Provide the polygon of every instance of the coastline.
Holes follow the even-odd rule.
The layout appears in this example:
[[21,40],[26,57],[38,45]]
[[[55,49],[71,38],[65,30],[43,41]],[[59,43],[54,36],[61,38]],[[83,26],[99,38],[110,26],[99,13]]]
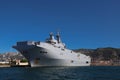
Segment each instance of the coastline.
[[[91,66],[120,66],[120,64],[110,64],[98,63],[91,63],[90,67]],[[30,65],[15,65],[3,64],[4,65],[0,65],[0,68],[7,67],[30,67]]]
[[5,65],[0,65],[0,69],[2,67],[11,67],[11,65],[7,64],[3,64]]

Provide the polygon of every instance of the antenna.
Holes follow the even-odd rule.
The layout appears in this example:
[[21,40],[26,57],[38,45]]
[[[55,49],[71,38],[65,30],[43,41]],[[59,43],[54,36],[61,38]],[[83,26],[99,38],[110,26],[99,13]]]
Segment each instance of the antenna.
[[57,29],[57,33],[60,33],[60,29]]
[[50,35],[53,35],[53,32],[50,32]]

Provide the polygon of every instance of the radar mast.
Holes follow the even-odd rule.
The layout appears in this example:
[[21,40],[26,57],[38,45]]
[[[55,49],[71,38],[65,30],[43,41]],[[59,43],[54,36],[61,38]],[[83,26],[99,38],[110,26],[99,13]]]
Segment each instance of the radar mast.
[[52,32],[48,35],[50,35],[50,40],[54,40],[54,37]]
[[57,38],[57,42],[60,43],[61,43],[60,34],[58,31],[56,37]]

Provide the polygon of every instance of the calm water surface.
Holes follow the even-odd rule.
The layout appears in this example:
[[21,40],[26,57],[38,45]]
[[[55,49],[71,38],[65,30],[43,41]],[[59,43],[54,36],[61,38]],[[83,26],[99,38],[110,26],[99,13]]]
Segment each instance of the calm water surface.
[[100,67],[96,66],[98,67],[57,67],[41,68],[36,68],[24,67],[20,67],[0,68],[0,80],[120,80],[120,67],[111,66],[107,67]]

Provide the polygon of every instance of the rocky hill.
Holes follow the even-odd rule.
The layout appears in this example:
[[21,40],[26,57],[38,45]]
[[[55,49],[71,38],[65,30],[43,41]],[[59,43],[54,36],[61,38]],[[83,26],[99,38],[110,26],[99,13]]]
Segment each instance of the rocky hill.
[[80,52],[89,56],[92,58],[92,64],[95,65],[120,65],[120,49],[118,48],[106,47],[108,48],[104,48],[90,49],[77,49],[73,51],[78,52]]
[[1,53],[0,56],[0,61],[6,61],[17,60],[21,60],[26,58],[22,55],[22,54],[14,52],[8,52],[6,53]]

